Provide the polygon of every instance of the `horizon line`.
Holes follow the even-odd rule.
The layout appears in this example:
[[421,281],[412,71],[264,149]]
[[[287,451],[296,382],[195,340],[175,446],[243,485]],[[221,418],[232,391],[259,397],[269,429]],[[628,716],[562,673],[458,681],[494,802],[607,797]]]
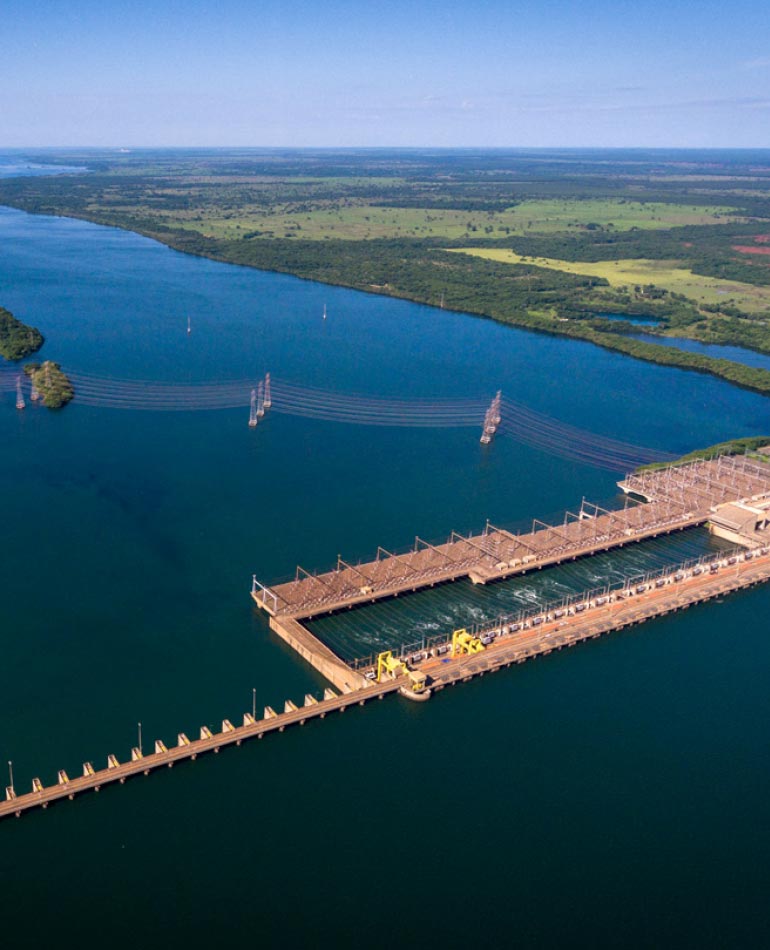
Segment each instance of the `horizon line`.
[[135,151],[166,150],[297,151],[443,151],[610,151],[717,151],[733,152],[770,151],[770,145],[731,146],[725,145],[539,145],[316,145],[205,145],[201,144],[189,145],[156,144],[134,145],[119,144],[103,145],[82,143],[75,145],[52,144],[0,145],[0,151],[26,151],[34,149],[55,150],[71,150],[75,149],[109,151],[124,153]]

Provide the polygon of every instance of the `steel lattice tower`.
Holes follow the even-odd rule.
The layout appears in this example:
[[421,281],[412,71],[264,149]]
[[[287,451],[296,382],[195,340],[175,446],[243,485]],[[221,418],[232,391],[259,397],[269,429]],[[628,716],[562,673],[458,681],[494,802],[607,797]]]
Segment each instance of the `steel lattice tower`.
[[258,421],[257,414],[257,395],[256,390],[252,389],[251,392],[249,427],[256,427]]
[[501,421],[501,391],[498,391],[492,401],[485,415],[480,442],[485,445],[490,443]]

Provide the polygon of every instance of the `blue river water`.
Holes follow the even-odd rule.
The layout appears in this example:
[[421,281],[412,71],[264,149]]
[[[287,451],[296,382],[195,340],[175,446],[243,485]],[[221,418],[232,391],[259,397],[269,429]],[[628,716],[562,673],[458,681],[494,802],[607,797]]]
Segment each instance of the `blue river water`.
[[643,327],[645,326],[650,327],[658,326],[660,321],[650,317],[638,316],[621,313],[597,313],[595,316],[614,321],[619,321],[626,322],[633,325]]
[[726,359],[752,367],[770,370],[770,355],[747,349],[743,347],[704,343],[695,340],[673,337],[661,337],[651,334],[633,333],[632,338],[645,342],[668,346],[688,352],[696,353],[716,358]]
[[[420,707],[393,699],[0,825],[4,934],[30,946],[108,935],[113,946],[203,945],[336,946],[515,944],[526,946],[756,946],[764,930],[770,842],[767,747],[770,591],[758,589],[443,693]],[[322,681],[275,639],[247,596],[252,573],[269,583],[292,573],[297,561],[312,569],[426,538],[539,515],[615,495],[618,476],[498,437],[486,451],[478,443],[479,429],[385,429],[274,415],[252,431],[244,410],[171,413],[100,409],[75,402],[59,413],[32,406],[18,413],[9,394],[0,405],[3,562],[0,608],[0,761],[13,760],[16,790],[27,790],[34,775],[52,783],[59,767],[78,775],[83,761],[127,757],[141,720],[145,744],[242,717],[256,688],[259,707],[322,690]],[[271,373],[298,384],[405,399],[506,394],[540,412],[608,436],[674,452],[770,429],[769,401],[702,375],[637,362],[586,344],[509,329],[485,320],[185,256],[131,233],[0,208],[0,302],[47,336],[42,355],[75,372],[134,379],[217,380]]]
[[12,178],[50,176],[54,174],[72,174],[86,171],[85,167],[77,165],[55,165],[45,164],[29,160],[23,150],[4,150],[0,155],[0,178]]

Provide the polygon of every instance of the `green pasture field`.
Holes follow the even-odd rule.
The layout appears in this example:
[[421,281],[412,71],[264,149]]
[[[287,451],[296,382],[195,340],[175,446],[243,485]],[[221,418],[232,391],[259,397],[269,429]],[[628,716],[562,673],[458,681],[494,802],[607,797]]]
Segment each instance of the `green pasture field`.
[[758,313],[770,309],[770,287],[697,275],[682,267],[675,261],[662,261],[646,259],[636,259],[596,262],[573,262],[549,258],[524,256],[504,249],[463,248],[452,250],[481,258],[504,263],[532,265],[573,274],[605,278],[613,288],[653,285],[673,293],[681,294],[697,303],[713,304],[720,303],[731,303],[747,313]]
[[[308,240],[338,239],[359,240],[386,238],[436,238],[454,240],[482,238],[503,238],[509,235],[582,231],[588,228],[623,230],[640,229],[664,229],[678,226],[711,224],[742,220],[731,208],[632,201],[624,199],[567,199],[527,200],[515,205],[515,186],[510,186],[512,207],[503,211],[473,211],[442,208],[381,207],[373,201],[350,197],[325,198],[325,191],[333,182],[305,179],[303,185],[318,185],[318,191],[302,197],[282,194],[278,183],[238,181],[244,188],[228,209],[225,200],[210,205],[202,192],[200,205],[195,206],[196,192],[185,191],[193,206],[186,209],[163,208],[162,198],[183,194],[176,189],[157,189],[160,202],[116,209],[138,214],[144,211],[169,226],[195,230],[209,237],[228,239],[248,236],[270,238],[296,237]],[[397,179],[356,180],[355,185],[383,188],[385,200],[388,189],[399,183]],[[258,188],[262,200],[249,202],[248,185]],[[297,178],[284,184],[296,187]],[[210,178],[200,185],[210,185]]]

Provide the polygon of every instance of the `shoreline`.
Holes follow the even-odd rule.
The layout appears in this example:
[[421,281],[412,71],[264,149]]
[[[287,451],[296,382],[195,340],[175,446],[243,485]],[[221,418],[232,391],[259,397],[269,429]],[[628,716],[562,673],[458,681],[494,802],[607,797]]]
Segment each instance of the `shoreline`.
[[[542,334],[580,341],[645,362],[709,375],[742,389],[770,397],[770,371],[725,359],[698,354],[668,346],[643,342],[614,333],[603,333],[592,328],[532,314],[521,315],[497,313],[464,307],[460,308],[449,304],[439,307],[431,300],[412,292],[384,290],[383,285],[376,285],[327,280],[319,273],[300,273],[298,268],[240,260],[216,246],[216,240],[194,231],[162,231],[138,228],[112,221],[100,220],[100,216],[47,211],[33,211],[4,201],[0,206],[32,215],[77,220],[102,227],[114,228],[152,240],[177,252],[226,264],[290,276],[294,278],[414,303],[436,309],[494,321],[502,325]],[[211,248],[187,246],[194,241],[211,243]],[[275,239],[265,240],[267,252],[275,248]],[[324,242],[323,247],[334,246],[333,242]],[[341,246],[350,242],[340,241]]]

